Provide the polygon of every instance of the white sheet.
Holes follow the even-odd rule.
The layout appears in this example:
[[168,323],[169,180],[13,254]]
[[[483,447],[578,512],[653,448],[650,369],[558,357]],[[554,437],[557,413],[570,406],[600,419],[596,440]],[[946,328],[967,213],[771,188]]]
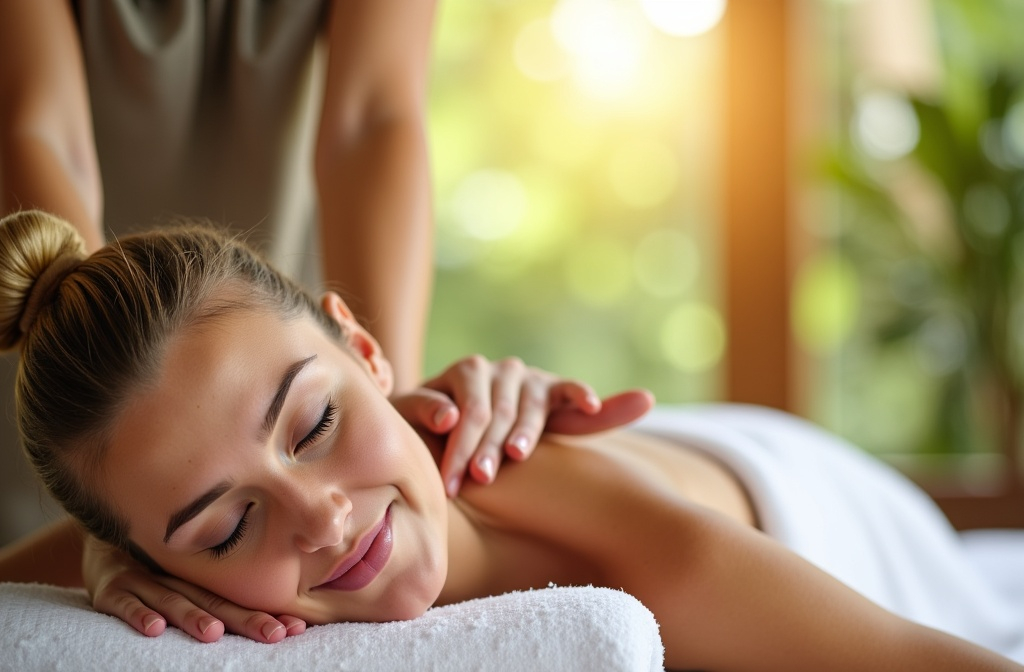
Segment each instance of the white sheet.
[[663,647],[653,615],[638,600],[621,591],[589,587],[563,587],[513,593],[431,609],[417,620],[382,624],[336,624],[312,627],[304,634],[270,646],[229,634],[213,644],[200,644],[173,627],[154,639],[142,636],[117,619],[93,612],[83,591],[48,586],[0,583],[0,669],[21,671],[210,670],[257,672],[286,670],[319,671],[467,671],[475,670],[570,671],[591,672],[595,670],[648,671],[663,670]]

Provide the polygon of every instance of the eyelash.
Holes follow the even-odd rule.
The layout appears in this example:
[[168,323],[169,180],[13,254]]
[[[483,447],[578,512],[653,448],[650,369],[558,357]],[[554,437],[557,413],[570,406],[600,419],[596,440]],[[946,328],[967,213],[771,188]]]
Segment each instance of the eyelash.
[[333,402],[328,402],[323,414],[316,426],[311,430],[309,434],[298,443],[294,452],[298,454],[314,442],[326,432],[334,421],[337,413],[337,408]]
[[248,526],[248,515],[252,504],[250,503],[246,508],[244,513],[236,527],[229,537],[221,543],[208,549],[215,558],[221,558],[234,548],[242,539]]
[[[300,441],[296,447],[295,453],[298,454],[326,432],[335,419],[337,412],[337,407],[329,401],[320,420],[307,436]],[[234,548],[242,539],[248,526],[248,514],[252,504],[249,504],[236,527],[228,538],[221,543],[208,549],[215,558],[221,558]]]

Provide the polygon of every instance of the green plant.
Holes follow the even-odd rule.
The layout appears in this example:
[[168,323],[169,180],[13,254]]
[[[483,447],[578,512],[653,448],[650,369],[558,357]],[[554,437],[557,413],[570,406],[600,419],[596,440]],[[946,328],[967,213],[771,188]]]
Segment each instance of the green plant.
[[[854,134],[840,133],[825,163],[825,173],[841,190],[845,213],[835,241],[859,273],[863,287],[864,317],[861,327],[875,354],[906,347],[924,361],[934,384],[931,429],[916,449],[929,452],[968,452],[987,447],[1015,456],[1020,432],[1024,379],[1024,80],[1020,46],[1010,33],[1024,16],[1022,4],[1005,0],[935,0],[931,5],[941,58],[942,82],[930,93],[887,90],[886,101],[905,101],[909,133],[917,129],[917,140],[905,155],[874,151]],[[868,92],[850,69],[840,81],[846,102],[843,129],[857,126]]]

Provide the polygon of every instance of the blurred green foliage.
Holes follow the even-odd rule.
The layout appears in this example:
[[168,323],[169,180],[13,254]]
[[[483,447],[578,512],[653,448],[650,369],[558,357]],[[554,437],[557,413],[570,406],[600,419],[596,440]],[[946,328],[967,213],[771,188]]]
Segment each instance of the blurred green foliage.
[[[1024,41],[1019,40],[1019,26],[1024,25],[1024,4],[1015,0],[932,0],[930,8],[941,61],[939,83],[927,91],[881,90],[859,75],[848,44],[839,43],[840,59],[835,81],[842,106],[840,126],[824,166],[827,175],[843,194],[833,235],[836,248],[857,270],[861,301],[858,325],[835,359],[838,400],[846,419],[841,431],[868,448],[903,452],[952,453],[993,450],[1018,445],[1024,371]],[[854,6],[836,8],[841,20]]]
[[[459,357],[478,352],[494,358],[516,354],[528,363],[589,382],[602,394],[637,386],[647,386],[664,402],[707,399],[717,395],[718,365],[725,337],[715,299],[715,187],[718,37],[713,33],[685,39],[659,33],[641,17],[637,1],[557,2],[550,0],[447,0],[439,5],[429,116],[437,217],[435,297],[428,340],[427,371],[433,374]],[[599,51],[574,53],[558,40],[553,14],[570,11],[586,31],[568,38],[586,41],[604,30]]]

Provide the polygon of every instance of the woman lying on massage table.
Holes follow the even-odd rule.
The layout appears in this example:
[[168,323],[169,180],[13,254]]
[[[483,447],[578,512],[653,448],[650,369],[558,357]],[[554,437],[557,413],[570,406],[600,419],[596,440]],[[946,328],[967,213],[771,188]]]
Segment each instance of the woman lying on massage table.
[[[386,400],[391,383],[387,361],[338,296],[329,292],[318,304],[235,240],[196,227],[132,236],[82,259],[77,233],[62,221],[36,213],[13,215],[0,223],[0,267],[26,274],[20,283],[0,284],[0,342],[23,341],[18,383],[18,419],[30,457],[49,490],[93,535],[135,556],[154,570],[197,585],[245,608],[317,622],[414,619],[431,606],[549,584],[593,584],[625,589],[652,610],[661,627],[668,667],[689,669],[984,670],[1021,669],[993,652],[889,612],[770,538],[754,489],[719,459],[667,437],[621,431],[580,439],[546,438],[529,461],[507,466],[492,486],[465,485],[457,499],[447,499],[434,458],[440,446],[427,444]],[[907,486],[878,469],[880,492]]]

